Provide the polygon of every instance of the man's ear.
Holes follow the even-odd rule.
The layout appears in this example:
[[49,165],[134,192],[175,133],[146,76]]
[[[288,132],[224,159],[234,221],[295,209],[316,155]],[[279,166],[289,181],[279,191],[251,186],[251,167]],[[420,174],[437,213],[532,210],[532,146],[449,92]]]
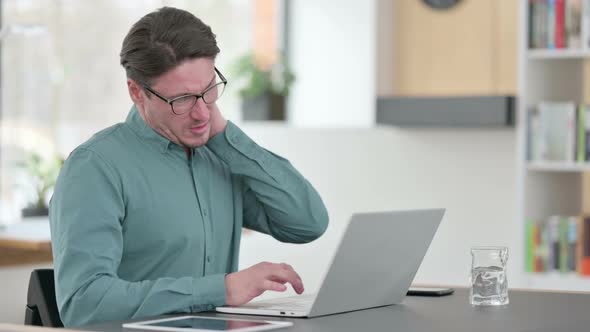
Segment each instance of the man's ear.
[[127,82],[128,90],[130,97],[135,104],[138,105],[143,105],[146,95],[144,92],[142,87],[135,81],[129,78],[128,77]]

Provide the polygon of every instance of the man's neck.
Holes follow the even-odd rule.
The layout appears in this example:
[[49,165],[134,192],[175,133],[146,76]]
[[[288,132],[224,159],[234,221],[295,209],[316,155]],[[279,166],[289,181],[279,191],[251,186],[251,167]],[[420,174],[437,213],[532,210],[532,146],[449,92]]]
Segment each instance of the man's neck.
[[152,122],[150,117],[148,113],[141,106],[136,104],[136,107],[139,114],[146,124],[148,126],[161,136],[178,145],[182,145],[182,144],[179,139],[178,139],[170,132],[168,132],[162,127],[157,126],[156,124]]

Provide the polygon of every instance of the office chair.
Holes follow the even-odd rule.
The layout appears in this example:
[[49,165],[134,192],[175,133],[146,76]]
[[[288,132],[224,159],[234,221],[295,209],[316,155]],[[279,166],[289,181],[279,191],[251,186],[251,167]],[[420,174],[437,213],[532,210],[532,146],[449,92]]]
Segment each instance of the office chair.
[[25,319],[24,324],[29,325],[49,327],[64,327],[59,315],[56,301],[54,281],[54,273],[53,269],[37,269],[32,271],[29,282],[27,298],[27,303],[25,309]]

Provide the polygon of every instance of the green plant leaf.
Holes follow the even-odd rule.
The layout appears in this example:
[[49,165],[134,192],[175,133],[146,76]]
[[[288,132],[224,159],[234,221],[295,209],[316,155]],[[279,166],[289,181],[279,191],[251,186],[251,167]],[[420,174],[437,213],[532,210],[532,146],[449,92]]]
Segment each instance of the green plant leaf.
[[291,87],[295,80],[295,76],[288,66],[282,53],[278,58],[277,63],[273,64],[270,70],[263,70],[256,65],[254,53],[248,53],[237,58],[230,67],[231,78],[243,83],[243,87],[239,91],[240,95],[245,98],[253,98],[269,92],[284,96],[287,96]]

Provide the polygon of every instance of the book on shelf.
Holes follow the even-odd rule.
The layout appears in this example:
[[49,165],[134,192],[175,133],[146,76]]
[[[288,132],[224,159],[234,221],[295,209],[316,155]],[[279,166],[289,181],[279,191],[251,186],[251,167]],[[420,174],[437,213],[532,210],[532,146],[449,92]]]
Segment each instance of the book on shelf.
[[548,242],[543,240],[542,229],[538,223],[530,219],[526,224],[525,241],[526,245],[525,254],[525,270],[528,272],[540,272],[545,270],[548,257],[545,253],[546,246]]
[[559,216],[551,216],[543,220],[533,220],[531,219],[526,222],[525,243],[526,248],[525,253],[525,270],[528,272],[544,272],[557,271],[563,273],[577,273],[584,276],[590,276],[590,216],[581,217],[575,216]]
[[585,106],[583,107],[581,106],[580,114],[582,115],[582,120],[583,122],[579,130],[584,133],[580,133],[581,144],[580,149],[584,149],[580,153],[580,157],[583,158],[577,161],[590,161],[590,107]]
[[526,246],[525,252],[526,272],[539,272],[544,271],[547,269],[546,265],[548,261],[546,246],[548,242],[544,240],[543,233],[542,234],[543,229],[539,227],[539,223],[529,220],[526,224],[525,240]]
[[590,216],[583,216],[579,218],[579,228],[577,232],[578,234],[578,241],[577,270],[578,274],[583,275],[590,275]]
[[566,33],[565,24],[565,0],[554,0],[555,2],[554,8],[555,20],[555,33],[554,38],[555,48],[561,48],[559,49],[566,48],[565,38],[566,40],[565,31]]
[[583,8],[585,0],[529,0],[528,4],[529,8],[528,14],[529,40],[529,47],[533,49],[578,49],[582,48],[582,43],[583,27],[587,21],[585,17]]
[[557,20],[556,11],[556,0],[548,0],[548,7],[547,30],[546,41],[548,49],[552,49],[556,48],[557,31],[556,24],[556,18]]
[[526,153],[527,160],[535,162],[558,162],[581,163],[590,162],[590,105],[577,105],[572,102],[540,102],[536,107],[528,109],[526,121],[527,131],[527,142]]
[[580,49],[582,46],[582,11],[583,9],[582,4],[582,0],[566,0],[565,25],[565,34],[567,39],[566,44],[568,48],[575,49]]
[[574,154],[575,154],[577,133],[576,122],[577,113],[575,104],[571,102],[552,102],[544,101],[531,111],[529,124],[530,124],[529,132],[530,160],[535,161],[575,161]]
[[561,250],[559,235],[559,231],[560,217],[556,216],[553,216],[548,219],[548,234],[549,238],[548,255],[548,266],[553,270],[560,270],[560,261],[561,255],[560,248]]
[[[576,113],[576,149],[575,147],[576,161],[579,162],[585,162],[587,159],[586,155],[587,140],[587,136],[588,134],[590,139],[590,123],[587,123],[586,116],[587,109],[582,105],[578,105]],[[588,117],[588,118],[590,122],[590,117]],[[590,111],[590,108],[587,110]]]
[[568,219],[567,232],[567,236],[566,238],[567,244],[566,248],[567,252],[566,258],[567,264],[566,270],[573,271],[577,271],[577,256],[578,236],[577,234],[578,230],[578,226],[579,218],[575,217],[571,217]]
[[543,38],[547,35],[546,26],[547,28],[546,20],[547,22],[547,2],[544,0],[529,0],[529,48],[547,48],[546,39],[547,38]]

